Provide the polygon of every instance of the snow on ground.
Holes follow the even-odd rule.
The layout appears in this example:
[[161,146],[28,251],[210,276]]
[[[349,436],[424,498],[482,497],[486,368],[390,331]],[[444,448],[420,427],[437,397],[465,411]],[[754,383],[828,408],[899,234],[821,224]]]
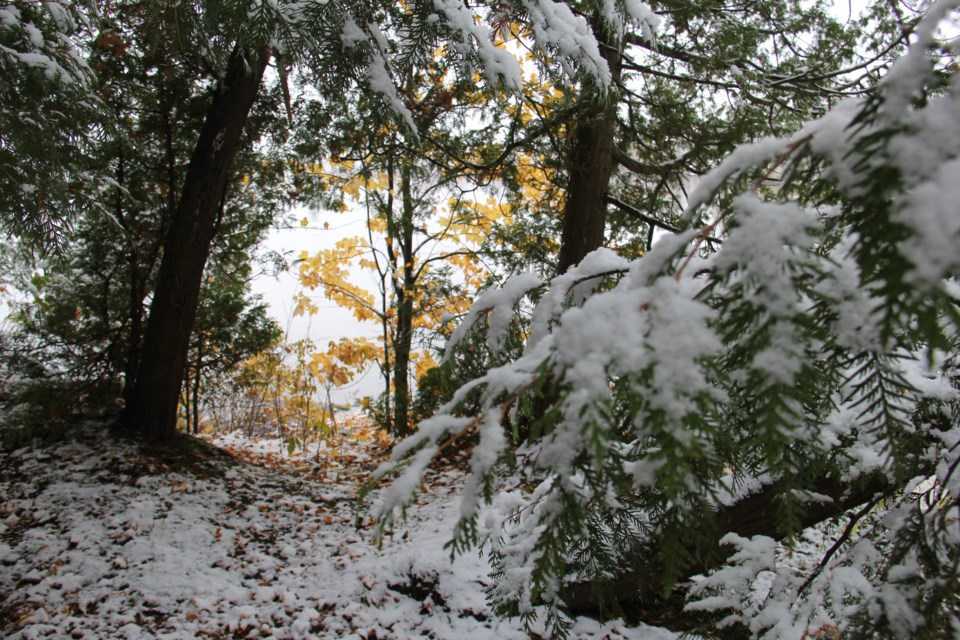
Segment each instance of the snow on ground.
[[[279,441],[248,442],[234,435],[219,442],[234,454],[194,459],[190,464],[170,452],[146,452],[92,424],[62,443],[0,454],[0,636],[13,639],[54,638],[182,639],[211,638],[511,639],[527,637],[518,620],[497,620],[485,604],[488,564],[480,555],[466,555],[451,563],[444,547],[460,508],[456,497],[462,480],[454,471],[439,472],[430,479],[431,488],[379,550],[373,543],[372,522],[357,514],[355,495],[360,482],[385,453],[382,444],[349,439],[340,446],[288,457]],[[630,638],[656,640],[676,637],[665,630],[579,619],[571,636],[578,638]]]

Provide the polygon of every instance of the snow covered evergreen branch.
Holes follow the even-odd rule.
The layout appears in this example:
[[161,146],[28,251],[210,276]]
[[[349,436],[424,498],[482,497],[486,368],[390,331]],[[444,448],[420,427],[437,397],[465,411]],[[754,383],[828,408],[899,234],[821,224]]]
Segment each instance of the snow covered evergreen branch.
[[[704,570],[719,569],[689,589],[694,610],[730,612],[725,621],[744,625],[757,637],[793,638],[827,628],[849,634],[933,637],[949,628],[960,631],[957,519],[960,413],[955,356],[960,340],[957,281],[960,250],[960,95],[955,80],[931,56],[937,28],[957,3],[937,3],[917,28],[917,42],[869,100],[842,104],[789,139],[769,139],[740,149],[699,182],[685,215],[700,228],[663,238],[645,257],[629,263],[603,250],[552,283],[533,312],[530,336],[522,356],[466,385],[376,473],[384,478],[406,459],[412,459],[397,489],[383,493],[383,516],[401,505],[444,438],[470,428],[479,432],[454,547],[488,544],[498,578],[489,595],[501,612],[532,617],[536,603],[547,603],[559,624],[567,580],[613,583],[628,565],[651,571],[651,592],[672,588]],[[841,539],[801,573],[783,563],[781,541],[795,537],[819,520],[841,517],[853,507],[859,527],[820,530]],[[451,348],[487,313],[496,343],[522,294],[543,283],[525,275],[482,297],[453,337]],[[760,494],[773,509],[772,535],[742,536],[725,515],[740,501]],[[580,297],[570,295],[573,283],[615,271],[624,274],[616,283]],[[479,394],[483,410],[478,418],[457,417],[465,398]],[[765,178],[789,163],[786,181],[774,192],[765,188]],[[734,194],[727,212],[705,210],[721,191]],[[723,231],[723,247],[711,254],[698,239]],[[871,498],[858,495],[857,486],[878,487]],[[721,546],[735,549],[722,566]]]

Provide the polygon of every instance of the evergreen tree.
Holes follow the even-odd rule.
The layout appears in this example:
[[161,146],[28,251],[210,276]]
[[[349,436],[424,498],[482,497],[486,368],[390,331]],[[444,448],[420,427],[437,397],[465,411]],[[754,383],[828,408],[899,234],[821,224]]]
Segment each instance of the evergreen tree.
[[48,2],[18,2],[0,7],[0,168],[0,223],[5,231],[23,237],[43,251],[59,245],[75,211],[97,205],[97,192],[104,184],[99,175],[84,171],[85,155],[102,131],[96,126],[103,116],[103,105],[94,93],[94,75],[79,44],[89,40],[95,27],[87,5],[66,0],[55,0]]
[[[477,433],[460,522],[451,545],[456,553],[482,543],[493,558],[495,577],[488,594],[500,612],[533,618],[535,603],[551,604],[555,632],[563,633],[563,608],[630,607],[637,616],[663,606],[664,596],[686,597],[688,611],[725,613],[720,625],[739,625],[755,637],[943,637],[960,622],[960,556],[956,551],[958,404],[956,365],[960,318],[955,297],[960,226],[955,203],[960,154],[953,52],[935,39],[942,21],[955,17],[956,2],[936,3],[914,30],[915,42],[868,98],[843,102],[795,134],[742,145],[701,179],[676,219],[686,229],[662,238],[644,257],[632,261],[601,249],[550,282],[535,309],[521,356],[465,385],[414,436],[399,444],[378,477],[403,470],[381,497],[385,519],[410,498],[427,463],[451,439]],[[543,279],[527,274],[480,298],[454,341],[489,312],[490,331],[500,335],[511,308]],[[524,447],[511,449],[508,426],[519,406],[549,383],[555,389]],[[816,524],[832,539],[815,563],[799,567],[783,562],[777,549]],[[462,410],[479,396],[483,408],[475,415]],[[597,291],[584,299],[582,284]]]
[[[695,181],[739,144],[769,135],[780,135],[823,113],[835,101],[863,93],[902,44],[899,29],[889,22],[892,11],[877,6],[863,17],[842,23],[831,16],[828,3],[801,4],[772,0],[747,5],[660,3],[656,17],[643,3],[580,2],[567,4],[581,19],[580,33],[592,35],[607,75],[566,75],[551,57],[557,49],[536,49],[542,82],[554,92],[528,92],[522,110],[526,135],[504,135],[500,149],[523,152],[500,173],[516,202],[519,221],[537,232],[509,229],[497,240],[528,254],[552,258],[553,273],[562,273],[600,245],[638,253],[649,247],[654,231],[677,229],[676,213]],[[543,175],[542,197],[531,199],[526,192],[532,167]],[[525,31],[512,26],[511,36],[522,39]],[[507,263],[517,259],[504,251]]]
[[[251,15],[247,3],[203,3],[164,13],[166,33],[178,40],[212,43],[203,53],[204,60],[213,59],[225,71],[219,79],[188,168],[166,241],[136,380],[125,414],[125,423],[155,439],[166,439],[174,432],[176,405],[205,262],[216,231],[217,212],[231,180],[230,162],[242,146],[241,137],[248,114],[259,93],[261,79],[269,59],[275,52],[283,76],[287,64],[310,63],[312,77],[327,80],[325,91],[347,88],[353,79],[366,89],[366,95],[380,104],[415,138],[418,124],[398,93],[402,83],[390,61],[412,55],[431,55],[438,43],[447,42],[450,61],[459,72],[477,70],[488,84],[516,91],[520,85],[520,68],[514,56],[492,42],[491,33],[475,10],[459,0],[420,2],[397,8],[391,4],[345,5],[335,2],[283,2],[259,4]],[[528,7],[518,2],[519,7],[504,7],[492,17],[501,20],[520,10],[551,29],[539,33],[548,44],[557,44],[557,28],[571,27],[572,14],[556,15],[551,6]],[[599,71],[594,54],[584,58],[578,52],[560,57],[585,59]]]
[[[62,247],[59,253],[37,261],[38,277],[18,283],[20,289],[36,293],[17,313],[19,342],[12,342],[12,358],[43,361],[47,371],[85,401],[71,403],[73,410],[96,412],[116,409],[119,395],[130,399],[139,363],[146,317],[145,301],[153,294],[165,235],[170,228],[195,131],[201,121],[206,100],[202,85],[207,73],[195,54],[162,37],[156,26],[158,18],[148,4],[131,2],[102,8],[91,25],[86,63],[97,78],[89,80],[105,120],[101,132],[86,143],[82,167],[61,161],[60,172],[70,177],[81,169],[100,186],[88,203],[78,202],[69,212],[73,228],[59,231]],[[213,246],[209,277],[217,280],[216,289],[207,287],[207,294],[219,293],[223,316],[216,321],[221,351],[233,349],[222,342],[231,331],[242,329],[245,309],[256,304],[247,297],[251,252],[288,198],[288,186],[274,168],[281,160],[279,154],[267,157],[267,134],[275,124],[270,111],[253,113],[250,131],[262,140],[262,146],[239,155],[236,164],[247,180],[222,202],[218,225],[222,233]],[[201,336],[210,336],[212,320],[197,328],[192,344]],[[232,346],[240,345],[248,336],[238,335]]]

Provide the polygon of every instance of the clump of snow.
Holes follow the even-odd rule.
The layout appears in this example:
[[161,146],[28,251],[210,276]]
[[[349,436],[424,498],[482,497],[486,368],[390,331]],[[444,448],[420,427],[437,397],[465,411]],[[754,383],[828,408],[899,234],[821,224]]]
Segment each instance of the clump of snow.
[[501,81],[512,90],[520,90],[523,85],[522,75],[518,61],[511,53],[495,45],[491,30],[480,21],[475,13],[464,3],[457,0],[433,0],[434,8],[445,16],[450,25],[460,36],[460,41],[452,44],[466,54],[475,53],[481,64],[480,70],[490,85],[495,86]]
[[379,51],[374,51],[367,69],[367,76],[371,89],[382,96],[396,113],[403,121],[414,136],[418,131],[411,112],[401,99],[397,91],[396,85],[389,71],[386,59]]
[[514,313],[513,309],[523,296],[543,285],[543,279],[532,273],[523,273],[511,277],[499,288],[489,289],[478,297],[464,319],[457,327],[447,342],[444,352],[444,359],[448,359],[452,354],[454,349],[482,317],[488,316],[487,346],[494,352],[498,351],[507,333]]
[[893,120],[900,118],[919,95],[929,79],[933,66],[929,51],[935,45],[935,36],[946,16],[960,5],[956,0],[938,0],[925,9],[923,17],[912,31],[914,38],[906,54],[896,61],[881,81],[881,85],[884,89],[885,97],[882,109],[883,115]]
[[590,253],[577,265],[551,280],[549,288],[539,302],[531,317],[530,332],[527,342],[528,351],[550,332],[551,323],[557,319],[568,304],[579,304],[582,300],[569,299],[578,297],[574,290],[589,285],[598,278],[626,270],[629,265],[628,261],[607,248],[601,248]]
[[732,178],[741,174],[746,170],[762,165],[773,160],[786,151],[789,146],[782,140],[770,137],[762,139],[756,142],[740,146],[730,154],[715,168],[700,178],[695,189],[688,198],[688,203],[683,215],[688,219],[694,219],[699,208],[712,198],[719,187]]
[[343,29],[341,39],[345,47],[352,47],[367,40],[367,36],[350,15],[346,15],[344,19]]
[[960,198],[960,159],[955,159],[938,166],[928,180],[909,193],[903,206],[896,216],[914,232],[903,244],[904,253],[909,256],[913,266],[910,276],[913,281],[927,289],[937,285],[945,275],[952,273],[960,263],[960,258],[956,249],[960,236],[960,211],[956,208]]
[[641,0],[626,0],[626,7],[627,15],[637,23],[641,29],[641,33],[646,40],[653,42],[658,28],[661,22],[660,17],[654,13],[649,5]]
[[571,8],[565,3],[552,0],[521,0],[526,9],[532,32],[539,47],[545,50],[556,50],[560,55],[560,63],[570,77],[574,76],[575,63],[588,73],[603,87],[609,87],[611,80],[611,73],[605,59],[601,55],[598,44],[587,21],[583,16],[575,14]]

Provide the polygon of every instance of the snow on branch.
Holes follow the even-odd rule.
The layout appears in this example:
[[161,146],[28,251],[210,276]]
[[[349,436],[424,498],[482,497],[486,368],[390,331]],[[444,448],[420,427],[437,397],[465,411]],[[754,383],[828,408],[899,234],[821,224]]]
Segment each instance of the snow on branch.
[[448,340],[444,352],[444,361],[448,360],[456,347],[481,318],[488,316],[487,346],[494,352],[499,350],[502,340],[507,334],[514,312],[514,308],[521,299],[530,292],[544,285],[544,280],[534,273],[523,273],[511,277],[498,289],[491,289],[483,293],[474,303],[464,319]]
[[657,16],[649,5],[641,0],[626,0],[626,7],[627,15],[640,27],[642,37],[650,42],[654,42],[656,37],[656,33],[662,20]]
[[771,161],[783,153],[788,148],[783,140],[775,138],[765,138],[756,142],[740,146],[729,155],[715,168],[700,178],[695,189],[688,198],[688,204],[682,216],[688,220],[694,220],[699,208],[712,199],[718,189],[727,182],[743,173],[747,169],[751,169]]
[[401,118],[411,134],[415,136],[418,131],[411,112],[398,95],[396,84],[389,71],[386,59],[379,50],[374,50],[367,68],[367,76],[371,89],[382,96],[387,102],[395,113]]
[[577,66],[581,67],[604,88],[609,88],[611,81],[610,70],[600,51],[597,41],[586,19],[582,16],[576,15],[566,3],[553,0],[522,0],[537,45],[542,48],[556,50],[561,56],[560,63],[569,77],[574,77]]
[[444,15],[451,26],[460,36],[460,41],[454,44],[466,58],[477,57],[480,69],[490,86],[496,86],[501,80],[510,90],[518,91],[522,88],[523,82],[520,66],[516,58],[506,50],[495,45],[492,30],[480,21],[476,13],[472,11],[460,0],[434,0],[434,7]]
[[[521,356],[465,385],[377,473],[380,478],[412,459],[386,505],[395,507],[444,440],[475,428],[479,436],[454,548],[487,542],[501,579],[490,594],[503,611],[526,613],[539,602],[559,608],[566,579],[605,581],[633,561],[655,569],[652,592],[691,578],[690,550],[732,547],[728,563],[693,587],[694,611],[730,611],[724,622],[743,624],[757,637],[796,638],[826,629],[884,637],[932,636],[955,623],[955,594],[960,586],[956,539],[960,458],[960,394],[958,388],[960,241],[960,90],[943,90],[927,59],[939,25],[958,3],[937,3],[918,28],[917,42],[871,99],[842,103],[789,139],[767,139],[741,147],[700,180],[683,213],[695,228],[661,238],[651,252],[630,263],[603,249],[551,282],[532,315],[530,335]],[[482,317],[489,315],[491,348],[501,340],[522,297],[545,282],[526,273],[481,296],[451,339],[447,354]],[[783,563],[779,539],[825,519],[841,522],[843,508],[855,511],[842,534],[826,526],[816,531],[830,551],[801,569]],[[732,522],[717,513],[723,492],[755,484],[763,477],[765,513],[739,513],[743,500],[721,511],[763,519],[762,536],[741,534],[756,522]],[[790,182],[764,200],[761,183],[788,161],[808,184]],[[722,194],[728,206],[714,223],[700,226],[698,210]],[[718,252],[704,250],[702,242],[714,232],[728,234]],[[559,20],[554,3],[526,1],[527,6]],[[468,400],[481,407],[474,418],[456,417]],[[608,289],[589,285],[611,273],[620,279]],[[516,455],[506,456],[510,430],[519,434]],[[503,457],[522,460],[502,473],[495,461]],[[742,175],[762,176],[742,193]],[[637,559],[638,548],[657,557]]]
[[88,26],[83,16],[68,3],[61,1],[49,1],[37,7],[12,5],[0,6],[0,31],[5,33],[5,45],[0,45],[0,69],[17,65],[41,71],[47,80],[65,86],[73,85],[80,89],[88,89],[94,76],[86,61],[85,57],[71,39],[71,34]]
[[532,313],[530,333],[527,344],[528,349],[534,346],[549,333],[550,323],[557,319],[567,305],[574,288],[588,283],[593,280],[606,276],[623,272],[628,268],[630,262],[619,256],[612,250],[601,248],[591,253],[580,263],[551,281],[549,288]]

